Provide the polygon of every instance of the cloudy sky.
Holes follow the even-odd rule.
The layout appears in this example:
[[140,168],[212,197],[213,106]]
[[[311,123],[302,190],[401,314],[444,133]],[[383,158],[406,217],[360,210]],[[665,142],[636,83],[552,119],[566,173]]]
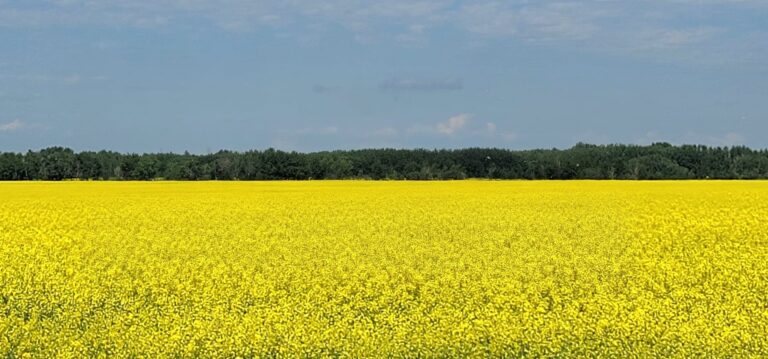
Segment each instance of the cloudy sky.
[[568,147],[577,142],[646,144],[655,141],[768,147],[768,0],[651,0],[635,1],[581,0],[577,1],[299,0],[0,0],[0,151],[24,151],[57,144],[78,150],[105,149],[136,152],[183,151],[202,153],[224,148],[236,150],[274,148],[305,151],[376,147],[452,148],[472,146],[513,148]]

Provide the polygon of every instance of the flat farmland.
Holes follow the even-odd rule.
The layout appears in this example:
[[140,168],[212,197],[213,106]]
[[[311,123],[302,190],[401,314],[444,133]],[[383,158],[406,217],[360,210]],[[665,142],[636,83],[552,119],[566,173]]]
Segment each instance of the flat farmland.
[[0,357],[194,357],[334,356],[347,357],[583,356],[766,357],[768,347],[768,181],[467,181],[433,182],[308,181],[295,182],[0,182]]

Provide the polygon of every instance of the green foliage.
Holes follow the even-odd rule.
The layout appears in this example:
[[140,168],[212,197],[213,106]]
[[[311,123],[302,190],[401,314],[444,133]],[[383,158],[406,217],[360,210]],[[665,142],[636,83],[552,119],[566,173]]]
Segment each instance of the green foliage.
[[516,151],[493,148],[472,148],[456,150],[425,150],[374,149],[307,153],[288,152],[272,149],[241,152],[223,151],[207,155],[181,154],[122,154],[108,151],[75,153],[69,148],[55,147],[24,153],[0,153],[0,180],[50,180],[79,179],[150,180],[157,179],[180,180],[277,180],[342,179],[437,180],[470,178],[511,179],[753,179],[768,178],[768,150],[751,150],[746,147],[710,147],[698,145],[673,146],[667,143],[656,143],[649,146],[619,145],[593,145],[580,143],[569,149],[561,149]]

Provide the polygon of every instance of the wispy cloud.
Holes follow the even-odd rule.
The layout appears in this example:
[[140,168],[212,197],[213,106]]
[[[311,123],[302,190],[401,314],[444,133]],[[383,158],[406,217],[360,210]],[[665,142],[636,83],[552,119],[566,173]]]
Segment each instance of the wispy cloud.
[[381,82],[379,85],[379,89],[383,91],[451,91],[462,90],[464,87],[463,81],[459,79],[400,79],[394,78]]
[[426,44],[428,41],[427,26],[423,24],[414,24],[409,26],[407,30],[395,36],[395,40],[401,44],[411,46],[420,46]]
[[730,147],[740,145],[744,145],[746,142],[744,135],[736,132],[729,132],[719,135],[709,135],[690,132],[685,137],[685,142],[690,143],[698,143],[713,146],[725,146]]
[[33,101],[36,96],[28,94],[16,93],[0,92],[0,103],[4,102],[7,103],[25,103]]
[[521,38],[527,40],[576,39],[585,39],[590,37],[600,29],[597,20],[608,15],[607,11],[599,7],[589,6],[590,2],[571,2],[567,3],[543,1],[539,2],[515,2],[487,1],[485,2],[467,4],[460,10],[460,17],[462,22],[470,32],[490,36],[508,36]]
[[497,129],[497,125],[496,124],[492,122],[487,122],[489,123],[486,123],[485,129],[488,133],[492,134],[496,133]]
[[[718,58],[740,59],[750,55],[750,61],[768,58],[768,50],[761,49],[759,55],[745,53],[744,49],[753,49],[758,30],[738,25],[738,18],[753,18],[768,10],[768,0],[653,0],[632,2],[595,0],[541,0],[537,1],[519,0],[504,1],[494,0],[395,0],[385,1],[363,0],[272,0],[254,1],[232,0],[101,0],[46,0],[29,7],[20,1],[0,1],[0,27],[61,27],[88,26],[153,28],[193,21],[236,32],[273,28],[277,37],[280,33],[300,41],[322,37],[320,28],[343,28],[354,39],[363,44],[373,43],[383,39],[407,46],[419,46],[429,42],[438,32],[445,30],[462,32],[472,37],[553,44],[572,43],[580,47],[600,51],[611,50],[634,54],[647,51],[656,54],[709,46],[707,53],[719,50]],[[727,46],[718,43],[717,34],[729,33]],[[723,10],[727,10],[731,20],[722,21]],[[431,87],[417,84],[413,87]]]
[[191,17],[204,19],[228,30],[241,31],[261,26],[282,26],[308,19],[312,21],[324,21],[339,24],[349,29],[363,29],[382,19],[428,19],[439,16],[449,8],[451,1],[433,0],[352,1],[342,0],[275,0],[253,1],[211,0],[207,1],[187,0],[105,0],[101,1],[79,0],[50,0],[43,6],[17,6],[0,2],[0,26],[50,26],[90,24],[114,26],[153,27],[162,26]]
[[[670,140],[664,135],[658,131],[648,131],[642,136],[636,139],[634,142],[639,145],[647,145],[658,142],[670,142]],[[586,141],[584,142],[601,143],[607,143],[604,141],[599,141],[601,142],[593,141]],[[608,139],[606,135],[602,134],[601,136],[607,140]]]
[[658,131],[650,131],[636,140],[635,143],[641,145],[646,145],[658,142],[666,142],[674,144],[700,144],[712,146],[726,146],[728,147],[740,145],[744,145],[747,141],[743,134],[736,132],[727,132],[720,134],[707,134],[690,131],[682,135],[678,134],[674,136],[665,135]]
[[[480,122],[475,120],[475,115],[467,113],[463,113],[450,117],[444,121],[429,125],[422,123],[412,125],[404,131],[402,133],[406,135],[410,137],[417,136],[427,136],[449,138],[461,138],[465,140],[471,140],[480,141],[484,143],[489,140],[495,143],[505,143],[516,141],[519,137],[518,133],[511,130],[494,122]],[[389,129],[387,135],[393,135],[400,134],[401,132],[393,129]]]
[[500,130],[497,124],[493,122],[486,122],[485,127],[477,131],[480,135],[481,134],[485,135],[491,138],[499,138],[506,142],[510,142],[518,139],[519,135],[515,132],[506,130]]
[[472,117],[472,114],[460,114],[449,118],[447,121],[437,124],[436,127],[437,132],[444,135],[453,135],[465,127]]
[[313,92],[317,94],[321,94],[333,91],[337,89],[337,87],[330,86],[320,84],[316,84],[311,87],[312,92]]
[[84,82],[95,81],[104,81],[109,79],[105,75],[89,76],[85,76],[78,73],[64,74],[64,75],[40,73],[22,73],[18,74],[4,75],[0,74],[0,79],[10,80],[34,83],[45,83],[67,85],[76,85]]
[[631,43],[635,50],[658,50],[673,49],[705,42],[724,30],[713,27],[694,27],[692,28],[673,29],[661,28],[654,28],[639,32]]
[[307,127],[301,128],[294,130],[288,131],[286,132],[290,134],[301,135],[321,135],[326,136],[331,135],[335,135],[340,133],[340,129],[336,126],[326,126],[324,127]]
[[366,133],[366,137],[383,138],[387,138],[396,136],[401,132],[396,129],[397,128],[391,127],[385,127],[381,128],[378,128]]
[[16,119],[12,121],[7,123],[0,124],[0,132],[11,132],[16,131],[25,127],[25,123],[18,119]]

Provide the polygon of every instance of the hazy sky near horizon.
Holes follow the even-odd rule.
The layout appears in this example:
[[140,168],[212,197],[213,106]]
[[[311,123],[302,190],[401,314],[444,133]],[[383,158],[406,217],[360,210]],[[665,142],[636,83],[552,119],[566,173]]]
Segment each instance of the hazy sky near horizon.
[[768,0],[525,1],[359,0],[0,0],[0,151],[17,151],[59,145],[79,150],[106,149],[131,152],[236,150],[274,148],[303,151],[380,147],[415,148],[502,147],[514,149],[568,147],[577,142],[644,144],[658,142],[768,146]]

